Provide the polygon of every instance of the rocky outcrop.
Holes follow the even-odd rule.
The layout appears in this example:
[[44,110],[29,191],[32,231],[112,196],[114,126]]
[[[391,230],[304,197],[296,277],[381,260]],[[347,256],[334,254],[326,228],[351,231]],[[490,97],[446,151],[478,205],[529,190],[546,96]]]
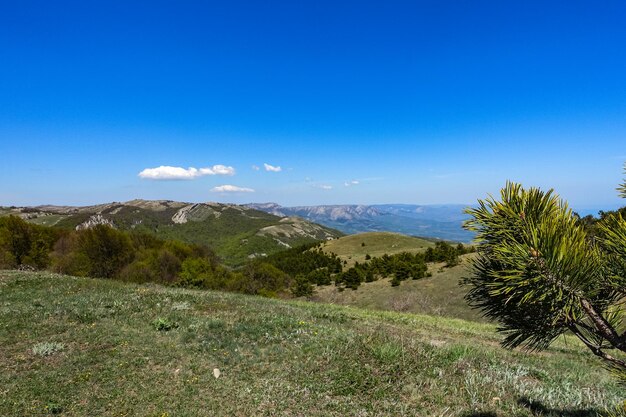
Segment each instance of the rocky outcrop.
[[317,224],[309,222],[297,217],[287,217],[280,220],[279,224],[265,227],[256,232],[258,236],[267,236],[272,237],[284,246],[291,246],[279,239],[283,238],[291,239],[306,238],[316,240],[329,240],[337,237],[328,229],[324,228]]
[[197,205],[195,204],[191,204],[193,205],[186,206],[177,211],[172,218],[172,222],[176,224],[183,224],[187,222],[188,220],[187,216],[190,210],[191,210]]
[[298,207],[294,207],[290,209],[295,214],[307,218],[327,217],[331,220],[352,220],[357,218],[378,216],[382,213],[370,206],[360,205],[328,205],[330,206],[322,205],[323,206]]
[[293,216],[299,216],[308,219],[315,219],[322,218],[334,221],[342,220],[347,221],[367,217],[365,218],[380,216],[382,213],[374,207],[365,205],[331,205],[309,206],[283,207],[275,203],[260,203],[258,204],[246,204],[247,207],[259,210],[282,217]]
[[91,216],[88,220],[76,226],[75,230],[82,230],[91,228],[97,225],[106,225],[110,227],[115,228],[115,226],[112,221],[106,218],[100,214],[96,214]]
[[194,203],[181,208],[172,216],[172,222],[176,224],[181,224],[186,223],[189,221],[202,221],[212,216],[218,219],[221,215],[221,212],[215,209],[223,209],[223,207],[208,203],[207,204],[199,203]]

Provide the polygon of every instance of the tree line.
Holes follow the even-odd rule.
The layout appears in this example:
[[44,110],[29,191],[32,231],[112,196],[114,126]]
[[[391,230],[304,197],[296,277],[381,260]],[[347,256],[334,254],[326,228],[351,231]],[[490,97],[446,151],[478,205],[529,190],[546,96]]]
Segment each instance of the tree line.
[[357,289],[361,283],[391,277],[394,286],[407,279],[419,279],[428,275],[426,263],[431,262],[444,262],[448,266],[457,265],[458,256],[470,250],[461,244],[453,246],[441,241],[421,254],[402,253],[377,257],[366,256],[366,261],[348,268],[335,254],[326,254],[319,243],[307,244],[285,250],[269,256],[248,261],[244,266],[234,269],[224,266],[214,252],[206,246],[161,239],[144,232],[119,230],[106,225],[75,231],[32,224],[16,216],[0,217],[0,269],[46,269],[53,272],[77,276],[112,279],[138,283],[152,282],[166,285],[238,292],[268,296],[288,295],[307,296],[312,294],[315,286],[336,284],[342,290],[346,288]]
[[260,264],[269,264],[288,274],[293,281],[291,291],[296,296],[309,296],[313,294],[315,286],[330,285],[334,283],[341,291],[348,288],[355,290],[364,282],[370,282],[380,279],[391,278],[391,286],[397,286],[402,281],[409,279],[418,279],[430,276],[428,272],[427,263],[436,262],[443,262],[445,267],[456,266],[459,262],[459,256],[472,251],[473,248],[459,244],[454,246],[442,241],[439,241],[422,253],[412,253],[404,252],[391,255],[385,254],[379,257],[372,257],[367,254],[363,263],[356,262],[354,266],[347,268],[347,261],[342,261],[334,254],[325,253],[321,247],[321,243],[317,243],[295,247],[256,261]]
[[0,269],[46,269],[53,272],[77,276],[112,279],[138,283],[151,282],[168,285],[198,288],[215,289],[253,294],[273,295],[288,288],[290,284],[289,276],[271,265],[251,263],[236,271],[231,270],[222,265],[213,251],[206,246],[161,239],[143,232],[123,231],[101,224],[85,230],[74,231],[31,224],[16,216],[0,217]]
[[371,282],[378,279],[391,278],[391,286],[398,286],[402,281],[410,279],[416,280],[432,275],[428,272],[427,263],[443,262],[445,267],[451,267],[459,264],[459,256],[473,251],[472,246],[465,246],[460,243],[455,246],[443,241],[437,241],[433,247],[429,247],[423,252],[415,253],[403,252],[391,255],[385,254],[379,257],[373,257],[366,255],[364,263],[356,262],[354,266],[339,274],[335,280],[335,284],[345,288],[356,289],[364,282]]

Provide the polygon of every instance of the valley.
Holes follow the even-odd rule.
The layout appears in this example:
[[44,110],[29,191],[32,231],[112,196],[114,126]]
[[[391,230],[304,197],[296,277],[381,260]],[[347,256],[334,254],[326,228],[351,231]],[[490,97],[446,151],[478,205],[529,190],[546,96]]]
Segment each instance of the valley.
[[463,229],[461,224],[469,217],[463,212],[467,205],[454,204],[444,205],[381,204],[375,205],[331,205],[284,207],[274,203],[263,204],[247,204],[248,207],[263,211],[279,216],[297,216],[341,231],[347,234],[381,231],[392,232],[421,237],[427,237],[466,243],[470,242],[473,237],[473,233]]

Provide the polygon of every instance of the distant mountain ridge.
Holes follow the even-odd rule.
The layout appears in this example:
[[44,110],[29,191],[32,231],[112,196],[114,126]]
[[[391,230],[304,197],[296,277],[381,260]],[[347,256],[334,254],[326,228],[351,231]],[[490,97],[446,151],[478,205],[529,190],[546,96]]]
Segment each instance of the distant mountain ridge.
[[14,214],[38,224],[76,229],[91,227],[97,224],[107,224],[117,228],[128,230],[134,229],[149,232],[161,237],[209,245],[229,264],[239,264],[248,258],[267,255],[288,247],[317,240],[327,240],[346,234],[366,232],[387,231],[422,237],[429,237],[468,243],[473,237],[472,233],[462,229],[462,222],[469,217],[463,213],[464,205],[420,205],[398,204],[358,205],[329,205],[285,207],[275,203],[260,203],[241,205],[209,202],[201,203],[192,203],[167,200],[138,200],[115,202],[81,207],[46,205],[31,207],[0,208],[0,215]]
[[274,203],[252,203],[245,206],[280,216],[297,216],[341,231],[348,234],[376,231],[388,231],[417,236],[430,237],[463,242],[471,241],[474,234],[462,228],[462,223],[469,218],[463,211],[468,206],[459,204],[439,205],[384,204],[370,205],[329,205],[284,207]]
[[0,215],[14,214],[34,223],[78,230],[93,227],[98,224],[103,224],[124,230],[136,230],[154,234],[162,239],[175,239],[191,243],[204,244],[214,249],[228,264],[237,265],[249,258],[266,256],[286,248],[315,241],[332,239],[344,235],[338,231],[299,217],[287,216],[279,216],[240,205],[209,202],[205,203],[191,203],[166,200],[132,200],[125,202],[115,202],[82,207],[45,205],[33,207],[20,207],[0,208]]

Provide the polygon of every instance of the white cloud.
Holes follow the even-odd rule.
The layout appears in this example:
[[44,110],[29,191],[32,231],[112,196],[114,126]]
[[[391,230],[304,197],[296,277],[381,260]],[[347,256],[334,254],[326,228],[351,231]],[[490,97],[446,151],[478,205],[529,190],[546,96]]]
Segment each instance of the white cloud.
[[314,185],[313,187],[325,190],[329,190],[333,189],[333,187],[332,185],[322,184],[317,184],[319,185]]
[[264,162],[264,167],[266,171],[273,172],[278,172],[282,171],[282,168],[279,166],[273,166],[269,164],[265,163]]
[[235,170],[234,168],[230,166],[220,165],[215,165],[211,168],[202,168],[201,171],[206,173],[206,175],[227,175],[231,176],[235,174]]
[[159,180],[189,180],[208,175],[229,175],[231,176],[235,174],[235,170],[232,166],[215,165],[209,168],[209,167],[197,169],[193,167],[186,168],[167,166],[161,166],[154,168],[146,168],[138,174],[139,177],[144,179]]
[[347,181],[343,184],[347,187],[353,186],[354,185],[358,185],[360,182],[357,180],[350,180],[352,181]]
[[217,186],[211,189],[212,192],[255,192],[255,190],[250,188],[245,187],[241,187],[233,185],[220,185],[222,186]]
[[255,171],[259,171],[260,169],[260,167],[256,165],[252,165],[251,168]]

